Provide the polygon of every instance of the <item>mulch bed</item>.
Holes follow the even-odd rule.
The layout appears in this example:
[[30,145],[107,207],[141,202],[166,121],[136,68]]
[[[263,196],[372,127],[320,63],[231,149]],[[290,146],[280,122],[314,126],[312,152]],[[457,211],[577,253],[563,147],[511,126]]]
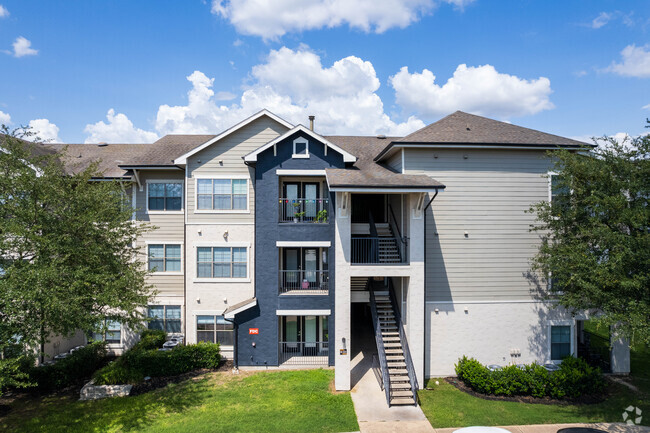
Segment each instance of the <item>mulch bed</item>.
[[221,363],[216,370],[204,369],[197,370],[176,376],[162,377],[154,377],[142,383],[134,385],[129,395],[134,396],[142,394],[161,388],[166,387],[168,384],[177,383],[211,372],[223,372],[232,370],[234,366],[233,361],[228,360]]
[[607,388],[604,393],[599,395],[585,395],[575,399],[565,399],[561,400],[548,397],[541,398],[529,396],[501,396],[481,394],[473,390],[455,377],[448,377],[443,379],[461,391],[473,396],[486,400],[497,401],[507,401],[534,404],[559,405],[593,404],[600,403],[608,397]]

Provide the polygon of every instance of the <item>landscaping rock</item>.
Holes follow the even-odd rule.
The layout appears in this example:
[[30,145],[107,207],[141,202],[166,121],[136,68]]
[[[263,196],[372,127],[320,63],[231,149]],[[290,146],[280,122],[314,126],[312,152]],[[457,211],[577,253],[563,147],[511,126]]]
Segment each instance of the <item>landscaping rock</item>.
[[80,391],[80,400],[94,400],[112,397],[118,397],[130,395],[133,385],[94,385],[94,381],[91,381],[84,385]]

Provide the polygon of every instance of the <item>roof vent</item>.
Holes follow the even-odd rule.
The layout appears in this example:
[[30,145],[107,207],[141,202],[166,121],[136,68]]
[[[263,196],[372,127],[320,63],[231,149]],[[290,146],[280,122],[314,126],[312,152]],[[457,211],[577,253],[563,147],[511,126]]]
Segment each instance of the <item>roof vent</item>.
[[314,131],[314,123],[315,117],[314,115],[310,115],[308,116],[310,123],[310,130]]
[[466,124],[466,130],[470,131],[471,130],[469,124]]
[[97,146],[100,147],[104,147],[108,145],[108,143],[104,142],[101,142],[97,143]]
[[386,135],[382,134],[378,135],[375,137],[378,139],[386,139]]

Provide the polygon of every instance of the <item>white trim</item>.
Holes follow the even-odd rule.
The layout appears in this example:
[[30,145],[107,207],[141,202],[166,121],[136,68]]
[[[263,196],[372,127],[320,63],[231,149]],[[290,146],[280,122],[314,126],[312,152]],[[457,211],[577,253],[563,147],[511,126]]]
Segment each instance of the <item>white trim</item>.
[[297,132],[301,132],[324,144],[342,155],[344,162],[354,162],[358,159],[353,155],[345,151],[309,129],[302,125],[298,125],[281,136],[280,136],[243,157],[245,162],[257,162],[257,155]]
[[310,157],[310,155],[308,154],[294,154],[296,153],[292,154],[292,159],[309,159]]
[[331,247],[331,241],[276,241],[276,247]]
[[404,174],[405,172],[405,152],[404,148],[402,148],[401,155],[401,173]]
[[193,248],[204,247],[243,247],[250,248],[251,244],[244,242],[221,242],[217,241],[213,242],[208,241],[208,242],[201,241],[199,242],[193,242]]
[[[194,205],[193,214],[250,214],[250,192],[251,184],[249,175],[235,174],[231,175],[198,175],[194,176]],[[217,179],[240,180],[246,180],[246,209],[198,209],[198,180],[205,180],[207,179],[212,180]],[[232,189],[230,194],[232,196]]]
[[276,315],[279,316],[327,316],[331,315],[331,310],[329,309],[315,310],[317,309],[311,310],[306,309],[304,310],[276,310]]
[[549,171],[547,172],[548,194],[548,202],[551,203],[552,201],[552,177],[554,176],[558,176],[558,173],[553,171]]
[[148,247],[150,244],[161,245],[165,246],[168,245],[180,245],[181,249],[180,263],[181,267],[181,271],[159,271],[150,273],[149,276],[180,276],[184,275],[184,267],[185,263],[184,256],[184,241],[153,240],[145,240],[144,243],[146,247],[146,254],[145,252],[147,269],[148,271],[149,267],[149,252]]
[[[293,140],[293,147],[292,158],[296,159],[297,158],[304,158],[308,159],[310,157],[309,148],[309,140],[303,137],[299,137]],[[304,154],[300,153],[300,154],[296,152],[296,145],[298,144],[305,144],[305,152]]]
[[253,307],[257,305],[257,300],[256,298],[253,302],[249,303],[238,308],[227,313],[226,314],[224,309],[224,312],[223,317],[227,319],[234,319],[235,315],[241,312]]
[[[200,241],[192,244],[195,267],[192,282],[195,283],[247,283],[251,282],[251,244],[243,242],[206,242]],[[201,247],[209,248],[216,247],[229,247],[233,248],[242,247],[246,248],[246,277],[198,277],[198,248]]]
[[263,116],[266,116],[279,123],[289,129],[293,128],[293,125],[267,110],[264,109],[228,129],[218,136],[211,139],[206,142],[174,160],[174,164],[183,165],[187,163],[187,158],[199,152],[214,143],[220,140],[254,121]]
[[552,337],[551,328],[554,326],[568,326],[570,329],[570,354],[575,357],[576,353],[576,341],[575,343],[576,335],[576,320],[552,320],[548,321],[547,328],[548,346],[547,344],[548,353],[548,357],[549,361],[556,364],[560,364],[562,360],[555,360],[551,359],[552,353],[551,347],[552,343]]
[[551,303],[555,303],[558,301],[550,300],[546,301],[526,300],[471,300],[467,301],[426,301],[426,304],[451,304],[455,305],[472,304],[498,304],[521,303],[530,303],[535,304],[537,303],[542,304]]
[[316,169],[312,170],[306,169],[308,170],[292,169],[276,169],[276,175],[281,176],[326,176],[326,170],[318,170]]
[[[186,194],[185,182],[184,179],[146,179],[145,184],[146,184],[145,193],[146,214],[152,215],[161,214],[167,215],[180,214],[185,214],[184,201],[184,197]],[[149,197],[148,193],[149,189],[149,184],[154,183],[179,183],[182,185],[181,210],[149,210]]]
[[132,209],[132,215],[131,219],[132,221],[136,221],[137,217],[136,198],[136,186],[133,182],[131,185],[132,193],[131,201]]
[[[249,283],[251,282],[250,278],[222,278],[196,277],[192,279],[192,283]],[[248,271],[248,265],[247,267],[247,273]]]
[[234,222],[229,221],[221,222],[208,221],[202,222],[198,221],[194,221],[192,222],[187,222],[188,227],[189,226],[194,225],[215,226],[219,226],[240,225],[253,225],[256,223],[252,222],[238,222],[234,221]]
[[209,174],[198,174],[193,176],[192,177],[192,178],[197,179],[243,179],[250,180],[250,176],[247,174],[227,174],[229,175],[223,174],[224,175],[218,174],[211,175]]
[[362,188],[354,187],[352,188],[348,187],[337,187],[329,188],[329,192],[363,192],[386,193],[424,193],[436,191],[444,191],[445,187],[439,186],[440,187],[418,188],[398,188],[400,187],[392,188]]

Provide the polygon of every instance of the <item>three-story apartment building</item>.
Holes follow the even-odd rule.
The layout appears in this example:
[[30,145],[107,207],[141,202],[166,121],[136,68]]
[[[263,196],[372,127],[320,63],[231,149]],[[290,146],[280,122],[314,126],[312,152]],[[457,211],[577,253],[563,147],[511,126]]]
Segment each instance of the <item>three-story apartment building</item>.
[[[146,221],[158,227],[138,240],[144,264],[154,271],[148,279],[158,292],[148,310],[149,326],[184,336],[186,342],[206,341],[219,342],[225,355],[241,366],[321,365],[335,367],[336,389],[349,390],[353,331],[363,320],[372,321],[382,372],[391,384],[390,403],[412,403],[413,391],[428,377],[454,374],[454,363],[465,354],[488,364],[556,362],[578,350],[580,323],[588,317],[580,312],[568,312],[541,298],[541,276],[531,276],[529,262],[539,246],[539,235],[529,230],[536,217],[526,212],[534,202],[553,199],[550,149],[579,149],[584,143],[461,112],[455,113],[406,137],[321,136],[303,125],[294,126],[265,109],[218,135],[168,135],[151,144],[69,145],[75,165],[82,165],[99,158],[105,178],[117,178],[129,183],[135,221]],[[615,341],[611,355],[613,372],[629,372],[629,355],[624,341]],[[132,333],[114,323],[108,339],[117,352],[133,341]]]

